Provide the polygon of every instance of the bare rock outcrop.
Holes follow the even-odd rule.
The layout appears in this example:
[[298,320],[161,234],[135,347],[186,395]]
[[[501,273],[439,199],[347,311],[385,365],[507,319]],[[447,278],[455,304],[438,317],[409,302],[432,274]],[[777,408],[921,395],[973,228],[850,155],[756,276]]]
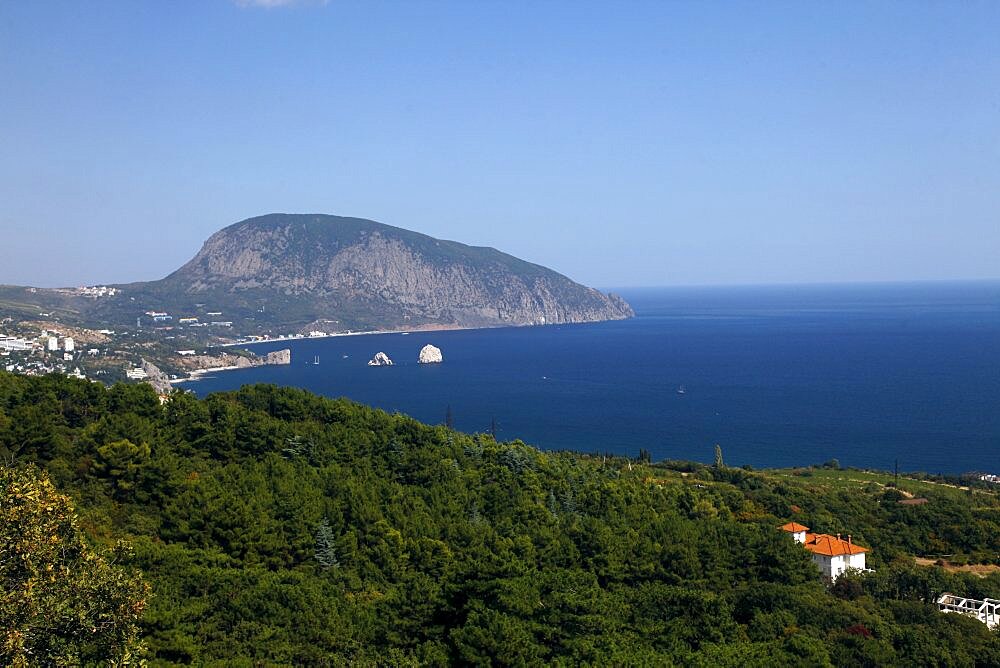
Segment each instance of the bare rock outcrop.
[[441,350],[435,346],[427,344],[420,350],[418,358],[418,363],[425,364],[439,363],[443,362],[443,356]]
[[380,351],[374,355],[372,359],[368,361],[368,366],[389,366],[394,364],[392,360],[388,356],[386,353]]
[[628,318],[635,314],[622,298],[581,285],[554,271],[490,248],[469,246],[362,219],[320,215],[271,214],[239,222],[212,235],[192,260],[164,280],[133,289],[141,297],[148,290],[166,304],[172,299],[211,301],[233,310],[237,304],[253,304],[252,319],[259,324],[301,325],[323,319],[335,321],[340,329],[404,328],[417,326],[478,327],[571,323]]
[[267,353],[264,358],[264,364],[271,365],[287,365],[291,364],[291,349],[282,349],[280,350],[272,351]]
[[141,364],[143,371],[148,375],[144,382],[153,386],[157,393],[161,395],[169,394],[172,390],[169,377],[164,372],[151,362],[143,359]]

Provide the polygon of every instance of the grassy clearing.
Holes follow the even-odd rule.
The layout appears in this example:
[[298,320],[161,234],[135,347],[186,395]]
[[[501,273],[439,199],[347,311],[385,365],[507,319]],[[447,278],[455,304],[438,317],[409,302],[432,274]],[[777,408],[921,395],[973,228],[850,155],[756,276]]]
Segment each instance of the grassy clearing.
[[990,564],[954,564],[944,560],[919,557],[915,557],[915,560],[918,565],[930,567],[939,567],[951,573],[970,573],[979,577],[984,578],[995,572],[1000,572],[1000,565]]
[[[819,486],[836,489],[853,489],[873,485],[883,487],[891,485],[897,480],[892,473],[884,472],[841,469],[805,468],[789,468],[764,471],[768,475],[779,477],[811,487]],[[922,496],[930,493],[963,496],[968,495],[968,488],[949,484],[911,478],[899,475],[897,487],[905,496]],[[977,494],[995,495],[994,491],[976,490]]]

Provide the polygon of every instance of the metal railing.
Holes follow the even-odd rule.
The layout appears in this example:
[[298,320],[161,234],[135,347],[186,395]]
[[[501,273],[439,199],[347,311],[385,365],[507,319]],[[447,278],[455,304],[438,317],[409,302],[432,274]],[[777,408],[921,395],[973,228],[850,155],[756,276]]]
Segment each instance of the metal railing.
[[997,627],[1000,623],[1000,600],[986,598],[981,600],[962,597],[949,593],[944,593],[937,600],[940,612],[959,613],[974,617],[991,628]]

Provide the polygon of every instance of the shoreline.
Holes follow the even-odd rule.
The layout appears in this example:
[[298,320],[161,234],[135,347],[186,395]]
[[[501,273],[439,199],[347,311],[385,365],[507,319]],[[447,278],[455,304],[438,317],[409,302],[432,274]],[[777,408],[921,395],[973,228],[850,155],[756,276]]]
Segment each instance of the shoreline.
[[[325,333],[321,335],[298,334],[276,338],[263,339],[249,342],[241,342],[221,343],[208,348],[250,348],[258,345],[307,340],[317,340],[343,337],[398,334],[403,335],[440,332],[489,330],[497,329],[535,327],[554,327],[568,325],[581,325],[611,322],[608,320],[535,324],[519,324],[476,327],[470,326],[432,325],[411,329],[378,330]],[[203,368],[188,372],[188,376],[170,380],[171,385],[196,381],[206,374],[210,373],[250,368],[262,365],[240,366],[231,366]]]
[[172,385],[181,384],[187,382],[193,382],[201,379],[201,377],[214,372],[234,370],[254,368],[261,365],[240,366],[234,365],[219,367],[207,367],[202,369],[198,369],[188,372],[187,376],[182,378],[170,379],[169,382]]
[[306,334],[302,335],[294,335],[276,338],[263,339],[249,342],[237,342],[220,344],[211,347],[223,348],[232,347],[243,347],[288,341],[295,341],[357,336],[399,334],[412,334],[425,332],[458,331],[482,329],[496,329],[492,327],[432,326],[427,328],[359,331],[354,331],[330,333],[315,336]]
[[[220,344],[211,347],[216,348],[249,347],[259,345],[295,341],[324,339],[355,336],[402,334],[413,334],[427,332],[460,331],[483,329],[496,329],[490,327],[433,326],[428,328],[414,329],[380,330],[349,332],[327,333],[315,336],[309,335],[295,335],[249,342],[237,342]],[[177,385],[189,382],[194,382],[211,373],[252,368],[267,365],[256,364],[247,366],[230,365],[219,367],[208,367],[191,371],[185,377],[168,380],[171,385]]]

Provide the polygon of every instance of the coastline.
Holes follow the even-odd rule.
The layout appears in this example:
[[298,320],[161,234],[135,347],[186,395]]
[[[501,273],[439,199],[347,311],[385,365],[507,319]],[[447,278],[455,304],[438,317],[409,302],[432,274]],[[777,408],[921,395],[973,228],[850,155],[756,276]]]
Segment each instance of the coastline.
[[260,365],[244,366],[230,365],[219,367],[209,367],[188,372],[187,376],[182,378],[170,379],[169,384],[174,385],[181,384],[187,382],[193,382],[199,380],[205,375],[216,372],[252,368]]
[[275,343],[289,341],[309,340],[356,336],[399,334],[410,334],[426,332],[471,330],[480,329],[491,329],[495,327],[471,327],[442,325],[411,329],[376,330],[327,333],[320,335],[299,334],[272,338],[267,338],[246,342],[238,342],[219,344],[213,347],[223,348],[230,347],[245,347],[268,343]]
[[[495,329],[490,327],[474,327],[446,326],[432,326],[414,329],[378,330],[351,332],[325,333],[321,335],[295,335],[257,340],[250,342],[238,342],[219,344],[212,348],[244,347],[249,348],[256,345],[278,343],[292,341],[328,339],[333,338],[359,336],[399,334],[413,334],[427,332],[454,331],[460,331],[482,329]],[[184,377],[169,380],[170,385],[177,385],[200,380],[207,375],[226,371],[253,368],[260,365],[240,366],[234,365],[217,367],[208,367],[191,371]]]

